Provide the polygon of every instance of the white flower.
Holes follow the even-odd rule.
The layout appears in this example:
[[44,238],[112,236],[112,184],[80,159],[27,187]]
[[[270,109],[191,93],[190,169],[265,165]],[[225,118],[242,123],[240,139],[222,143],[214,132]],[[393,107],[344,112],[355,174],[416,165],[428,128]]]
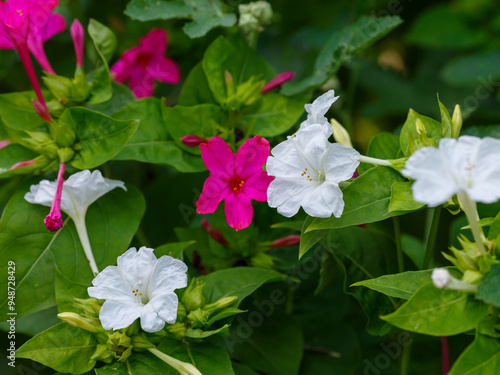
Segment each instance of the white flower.
[[[119,187],[125,190],[124,182],[117,180],[113,180],[104,178],[98,169],[91,173],[88,169],[71,175],[63,184],[61,203],[61,209],[69,215],[74,221],[78,221],[85,217],[86,212],[89,206],[103,195],[117,187]],[[57,181],[42,180],[39,184],[31,186],[30,191],[25,195],[25,199],[31,203],[39,204],[50,207],[54,199],[57,187]]]
[[450,273],[447,269],[439,268],[437,268],[433,270],[431,278],[433,282],[436,287],[441,289],[445,287],[451,281],[452,277]]
[[139,317],[143,331],[156,332],[162,329],[166,323],[173,324],[176,320],[178,304],[178,299],[173,290],[186,287],[187,283],[187,266],[181,261],[168,256],[163,256],[157,259],[153,252],[153,249],[142,247],[137,251],[133,247],[117,258],[117,266],[108,266],[92,280],[93,287],[88,288],[89,296],[106,300],[101,308],[99,316],[104,330],[112,329],[116,330],[130,326]]
[[302,130],[314,124],[319,124],[323,126],[324,133],[327,138],[332,135],[332,127],[325,116],[328,111],[333,103],[340,97],[335,95],[334,90],[330,90],[325,93],[314,100],[312,104],[305,104],[305,109],[308,114],[307,119],[301,123],[300,129]]
[[462,195],[466,194],[473,201],[485,203],[493,203],[500,199],[500,140],[488,137],[482,139],[477,137],[469,136],[462,136],[457,139],[444,138],[440,140],[439,148],[427,147],[417,150],[408,160],[402,173],[406,176],[416,180],[412,187],[414,199],[431,207],[437,206],[445,202],[456,194]]
[[[100,171],[96,170],[92,173],[88,170],[84,170],[70,176],[63,184],[60,207],[65,212],[72,218],[78,233],[83,248],[91,269],[95,275],[99,272],[94,258],[88,237],[85,220],[86,213],[89,206],[103,195],[117,187],[119,187],[125,190],[124,182],[116,180],[111,180],[103,177]],[[55,197],[57,188],[57,181],[42,180],[39,184],[31,186],[30,191],[25,194],[25,200],[31,203],[51,207]]]
[[334,217],[340,217],[344,207],[342,192],[339,187],[340,182],[350,179],[358,166],[360,154],[355,150],[336,143],[332,145],[325,137],[322,124],[313,124],[299,131],[287,140],[276,146],[271,152],[272,156],[268,158],[266,168],[268,174],[275,177],[269,186],[267,193],[269,206],[277,208],[279,213],[287,217],[294,216],[302,205],[307,214],[314,217],[330,217],[333,213]]

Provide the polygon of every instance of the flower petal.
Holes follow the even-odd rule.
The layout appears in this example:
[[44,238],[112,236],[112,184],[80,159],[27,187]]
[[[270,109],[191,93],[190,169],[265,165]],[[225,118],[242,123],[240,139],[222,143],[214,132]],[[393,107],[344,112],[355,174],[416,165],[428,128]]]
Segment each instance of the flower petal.
[[293,217],[299,210],[303,200],[319,185],[314,181],[308,184],[304,184],[292,181],[286,181],[275,179],[269,186],[267,193],[269,206],[272,207],[277,208],[278,213],[286,217]]
[[172,292],[176,289],[185,288],[187,285],[187,273],[188,269],[184,262],[166,255],[159,258],[151,272],[149,280],[147,294],[150,299],[154,299],[157,296],[168,292]]
[[330,182],[337,183],[351,179],[359,164],[359,158],[360,154],[352,148],[344,146],[338,143],[335,143],[330,146],[325,155],[323,162],[326,180]]
[[225,212],[226,218],[228,225],[237,230],[244,229],[250,225],[253,217],[253,209],[250,198],[242,193],[237,194],[229,194],[225,199]]
[[92,282],[93,287],[88,287],[88,293],[90,297],[101,299],[129,302],[134,302],[135,300],[132,292],[134,285],[130,283],[130,281],[123,277],[123,274],[117,266],[108,266],[93,279]]
[[168,38],[167,34],[165,30],[155,28],[151,30],[148,34],[140,38],[140,48],[153,54],[159,55],[161,56],[165,54],[167,48]]
[[205,182],[203,188],[202,193],[196,203],[197,209],[196,211],[201,214],[213,213],[217,208],[219,204],[229,193],[229,188],[228,183],[214,176],[209,176]]
[[99,318],[104,329],[107,330],[111,329],[116,330],[128,327],[138,318],[139,318],[144,307],[143,305],[133,302],[126,302],[107,300],[102,306],[99,313]]
[[270,153],[270,147],[269,143],[266,139],[257,135],[244,142],[237,152],[235,158],[235,169],[236,175],[245,180],[261,170],[267,159]]
[[488,203],[494,203],[500,199],[500,163],[496,162],[492,162],[492,159],[496,161],[500,160],[500,140],[488,137],[482,139],[474,163],[475,167],[473,171],[472,179],[475,183],[471,188],[467,189],[470,198],[477,202]]
[[134,67],[129,70],[129,86],[132,91],[137,98],[151,97],[154,93],[155,81],[153,77],[145,70]]
[[[174,324],[176,321],[178,306],[178,296],[173,292],[161,294],[150,300],[146,307],[148,308],[147,312],[151,311],[157,314],[158,317],[164,321],[170,324]],[[141,324],[142,322],[142,316],[141,318]]]
[[57,183],[46,180],[42,180],[39,184],[35,185],[31,185],[30,192],[26,193],[24,199],[30,203],[35,204],[40,204],[49,207],[51,207],[56,191],[57,187]]
[[128,250],[117,259],[117,265],[125,280],[129,281],[130,285],[133,287],[140,281],[145,284],[149,281],[151,272],[157,261],[157,259],[151,248],[141,247],[138,252],[134,247]]
[[274,177],[270,176],[264,171],[261,168],[258,172],[245,181],[242,191],[246,196],[257,201],[263,202],[267,200],[267,190],[270,184],[274,179]]
[[229,179],[233,174],[235,166],[235,156],[226,142],[217,136],[211,138],[208,142],[200,145],[201,155],[207,169],[214,175],[222,179]]
[[177,63],[173,60],[169,58],[161,56],[159,56],[152,60],[150,64],[146,67],[146,71],[150,76],[159,81],[164,83],[177,84],[180,82],[181,76],[179,67]]
[[305,212],[312,217],[325,218],[331,217],[332,213],[337,219],[341,216],[344,206],[343,195],[338,185],[326,182],[317,187],[312,193],[307,196],[302,203]]

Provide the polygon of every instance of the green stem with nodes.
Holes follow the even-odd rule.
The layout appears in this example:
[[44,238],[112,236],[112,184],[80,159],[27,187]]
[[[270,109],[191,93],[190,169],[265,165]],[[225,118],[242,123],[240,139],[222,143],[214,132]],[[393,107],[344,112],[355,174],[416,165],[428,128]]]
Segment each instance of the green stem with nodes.
[[466,192],[461,192],[457,194],[460,205],[466,216],[468,221],[475,241],[478,249],[481,254],[486,254],[486,252],[482,238],[481,230],[478,224],[479,217],[475,201],[471,200]]
[[91,247],[86,227],[84,220],[85,216],[83,216],[83,220],[77,220],[73,219],[77,232],[85,254],[89,263],[91,269],[95,277],[99,272]]
[[359,157],[359,161],[364,163],[375,164],[373,165],[389,166],[389,167],[393,165],[392,163],[387,160],[379,159],[360,155]]
[[404,261],[402,248],[401,235],[400,225],[399,218],[397,217],[393,217],[395,239],[397,250],[398,269],[399,273],[405,272],[404,271]]
[[422,267],[423,270],[428,269],[429,266],[434,253],[434,249],[437,235],[441,210],[441,206],[433,208],[431,212],[433,213],[432,218],[432,222],[428,233],[427,238],[426,250]]

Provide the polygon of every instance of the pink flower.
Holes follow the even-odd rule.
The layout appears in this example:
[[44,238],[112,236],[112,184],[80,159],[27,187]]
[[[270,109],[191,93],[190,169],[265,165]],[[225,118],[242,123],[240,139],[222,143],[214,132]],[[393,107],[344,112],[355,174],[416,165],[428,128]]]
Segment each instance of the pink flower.
[[263,86],[260,90],[262,94],[264,94],[269,91],[273,90],[275,88],[279,87],[289,80],[293,79],[295,72],[291,71],[287,71],[279,74],[270,81]]
[[225,213],[228,225],[238,230],[248,227],[251,223],[253,214],[252,199],[263,202],[267,200],[267,189],[273,178],[266,173],[262,168],[270,152],[269,141],[257,135],[244,143],[234,155],[227,143],[219,137],[213,137],[206,143],[200,144],[201,156],[207,168],[211,173],[205,182],[202,193],[196,204],[198,213],[203,214],[214,213],[221,201],[225,200]]
[[152,29],[147,35],[140,39],[140,45],[124,52],[118,62],[112,66],[111,71],[115,80],[120,83],[124,83],[127,79],[131,89],[137,98],[153,96],[154,88],[154,81],[157,80],[164,83],[177,84],[180,80],[180,71],[176,62],[171,59],[164,56],[167,48],[167,35],[166,31],[159,29]]
[[79,67],[83,68],[83,64],[84,42],[84,31],[82,25],[76,18],[72,24],[70,30],[71,35],[73,40],[76,57],[77,63]]
[[63,16],[51,12],[58,4],[58,0],[10,0],[6,3],[0,4],[0,24],[3,24],[3,30],[0,25],[0,49],[18,49],[16,45],[26,43],[30,51],[40,64],[44,70],[50,73],[55,74],[47,58],[43,47],[43,43],[51,38],[56,34],[60,33],[66,29],[66,22]]

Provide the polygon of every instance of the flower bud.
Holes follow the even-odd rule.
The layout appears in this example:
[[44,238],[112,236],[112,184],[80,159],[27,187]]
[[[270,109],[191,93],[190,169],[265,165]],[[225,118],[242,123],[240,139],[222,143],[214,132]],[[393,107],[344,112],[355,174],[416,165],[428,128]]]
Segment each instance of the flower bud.
[[203,310],[209,315],[216,311],[216,310],[220,310],[226,308],[230,306],[237,300],[237,296],[227,296],[229,297],[224,297],[213,303],[204,306]]
[[227,96],[230,97],[230,96],[234,95],[235,91],[234,80],[230,72],[226,70],[224,74],[224,79],[226,87],[227,92]]
[[1,149],[6,146],[10,144],[11,143],[10,140],[4,140],[0,141],[0,149]]
[[212,239],[224,246],[226,246],[228,243],[224,236],[220,230],[215,228],[211,228],[210,224],[209,223],[206,219],[202,219],[201,223],[202,225],[207,231]]
[[417,118],[416,121],[416,130],[417,134],[423,136],[421,135],[426,135],[426,128],[422,121],[421,120]]
[[433,282],[436,287],[442,289],[457,290],[464,291],[477,292],[477,286],[464,282],[453,277],[447,269],[441,268],[434,269],[431,277]]
[[66,120],[68,116],[63,115],[58,121],[50,124],[49,128],[51,136],[59,147],[70,147],[75,143],[76,139],[76,134],[72,124]]
[[187,329],[184,323],[177,322],[173,324],[169,324],[166,328],[168,333],[172,335],[175,339],[182,340],[185,336]]
[[300,241],[300,235],[290,235],[283,238],[273,241],[271,245],[271,248],[276,248],[299,245]]
[[462,126],[462,121],[463,123],[461,110],[459,105],[457,104],[454,109],[451,122],[452,128],[452,132],[451,137],[453,138],[457,138],[459,137]]
[[201,144],[203,143],[207,143],[209,141],[205,138],[201,137],[197,135],[187,135],[180,138],[181,142],[188,147],[197,147]]
[[116,331],[109,335],[106,343],[108,349],[111,353],[118,361],[123,362],[132,354],[133,345],[130,337],[120,331]]
[[195,366],[189,363],[183,362],[168,355],[162,352],[155,348],[150,348],[149,351],[160,359],[162,360],[180,373],[180,375],[203,375]]
[[295,72],[291,71],[287,71],[279,74],[272,79],[262,87],[261,86],[260,92],[263,94],[276,88],[280,87],[286,82],[294,78]]
[[32,98],[32,102],[36,112],[40,118],[41,118],[46,122],[52,122],[53,120],[48,110],[47,106]]
[[205,298],[203,294],[203,289],[205,285],[204,282],[200,281],[197,279],[193,278],[188,286],[184,292],[181,299],[182,304],[184,305],[187,311],[192,311],[197,309],[205,305]]
[[353,148],[353,147],[350,136],[346,129],[336,120],[333,117],[330,121],[333,131],[333,136],[336,142],[337,142],[344,146],[348,147]]
[[64,312],[57,314],[58,318],[75,327],[81,328],[94,333],[98,331],[99,323],[96,323],[95,320],[83,318],[83,317],[76,313],[70,312]]
[[84,31],[82,25],[76,18],[72,24],[70,30],[71,36],[73,40],[77,64],[79,67],[83,68],[84,43]]

